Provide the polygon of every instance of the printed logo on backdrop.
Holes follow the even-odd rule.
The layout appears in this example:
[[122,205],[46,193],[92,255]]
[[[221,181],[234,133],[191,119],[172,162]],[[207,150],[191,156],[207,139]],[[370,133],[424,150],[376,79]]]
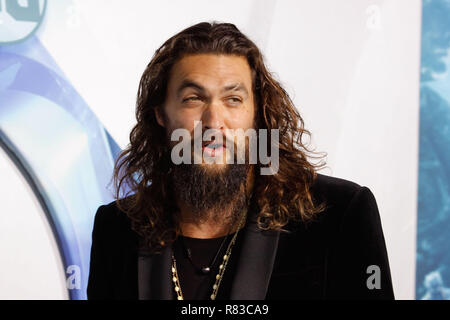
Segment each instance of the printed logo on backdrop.
[[46,0],[0,0],[0,45],[10,44],[22,41],[32,35],[37,29],[43,19],[47,2]]

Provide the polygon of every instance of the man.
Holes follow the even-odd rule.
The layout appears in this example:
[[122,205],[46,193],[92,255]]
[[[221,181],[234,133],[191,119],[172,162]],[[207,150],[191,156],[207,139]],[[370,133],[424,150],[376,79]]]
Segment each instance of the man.
[[[100,207],[96,214],[92,239],[91,264],[87,294],[89,299],[389,299],[394,299],[387,253],[376,201],[370,190],[355,183],[316,173],[320,166],[308,162],[309,151],[302,142],[303,135],[309,133],[288,95],[267,70],[257,47],[231,23],[200,23],[182,31],[165,42],[156,52],[140,80],[136,109],[137,123],[130,134],[130,146],[120,154],[115,167],[116,201]],[[270,150],[271,157],[262,161],[261,155]],[[259,147],[258,160],[254,163],[255,147]]]

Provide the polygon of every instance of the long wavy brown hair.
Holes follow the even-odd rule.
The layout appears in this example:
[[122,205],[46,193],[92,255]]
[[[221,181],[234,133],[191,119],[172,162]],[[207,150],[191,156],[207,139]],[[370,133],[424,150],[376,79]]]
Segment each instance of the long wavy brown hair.
[[126,149],[121,152],[115,163],[114,174],[114,183],[116,203],[119,209],[126,213],[130,219],[132,228],[144,241],[145,247],[156,253],[164,246],[174,241],[180,232],[177,220],[174,216],[174,197],[168,177],[170,156],[166,130],[157,123],[154,109],[161,108],[165,101],[168,79],[172,66],[185,55],[204,53],[236,55],[246,58],[252,72],[256,112],[256,123],[258,128],[271,129],[279,129],[279,169],[275,175],[259,175],[259,170],[254,170],[255,174],[252,202],[256,209],[258,226],[262,229],[282,230],[292,220],[307,222],[316,214],[324,210],[324,203],[316,204],[309,189],[317,175],[316,171],[323,166],[323,162],[316,164],[311,163],[308,158],[320,158],[303,143],[303,135],[310,136],[310,132],[304,128],[304,122],[287,93],[266,68],[263,57],[257,46],[231,23],[202,22],[183,30],[166,41],[155,53],[145,70],[140,81],[137,97],[136,108],[137,123],[130,133],[130,142]]

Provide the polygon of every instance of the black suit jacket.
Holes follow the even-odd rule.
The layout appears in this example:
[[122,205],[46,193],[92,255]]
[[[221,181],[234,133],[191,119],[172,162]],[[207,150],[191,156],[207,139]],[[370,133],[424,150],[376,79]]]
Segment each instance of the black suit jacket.
[[[327,209],[318,215],[310,224],[292,223],[286,227],[289,232],[263,231],[258,229],[254,215],[249,216],[243,237],[242,248],[232,286],[230,299],[394,299],[389,263],[379,214],[375,198],[370,190],[353,182],[319,174],[311,189],[314,199],[327,202]],[[139,255],[137,247],[139,239],[136,233],[131,230],[129,218],[112,203],[100,206],[96,214],[93,231],[89,280],[87,291],[88,299],[173,299],[173,285],[171,279],[171,248],[167,247],[161,254],[144,257]]]

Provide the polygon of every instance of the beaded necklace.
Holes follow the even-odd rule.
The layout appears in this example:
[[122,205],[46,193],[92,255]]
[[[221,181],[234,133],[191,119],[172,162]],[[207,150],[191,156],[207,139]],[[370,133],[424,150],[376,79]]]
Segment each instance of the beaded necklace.
[[[219,267],[219,271],[216,277],[215,282],[212,289],[212,293],[210,296],[210,300],[215,300],[227,265],[230,259],[233,248],[239,231],[242,227],[244,223],[246,215],[246,210],[242,215],[238,228],[227,248],[225,255],[223,257],[223,262]],[[176,259],[172,250],[172,269],[171,267],[172,275],[172,280],[174,284],[174,289],[177,296],[177,300],[184,300],[179,279],[176,263]]]

